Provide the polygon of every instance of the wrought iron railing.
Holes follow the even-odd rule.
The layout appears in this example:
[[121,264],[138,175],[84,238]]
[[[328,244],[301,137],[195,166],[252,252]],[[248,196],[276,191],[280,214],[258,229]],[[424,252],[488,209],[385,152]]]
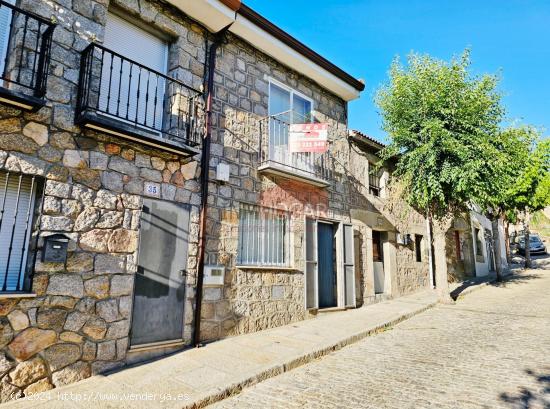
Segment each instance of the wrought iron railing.
[[0,0],[0,60],[1,86],[12,91],[19,92],[41,98],[45,95],[47,74],[49,65],[52,36],[56,24],[39,16],[19,8],[5,1]]
[[195,147],[201,143],[202,117],[201,93],[176,79],[142,65],[98,44],[92,43],[83,52],[81,58],[80,79],[77,106],[77,120],[87,113],[97,114],[119,121],[121,125],[151,132],[162,138],[168,138]]
[[271,165],[279,168],[284,171],[291,172],[297,176],[302,176],[308,178],[313,178],[328,181],[332,178],[331,160],[329,151],[323,153],[309,152],[290,153],[289,136],[291,122],[296,122],[286,119],[297,115],[290,115],[280,114],[264,118],[260,123],[260,166]]

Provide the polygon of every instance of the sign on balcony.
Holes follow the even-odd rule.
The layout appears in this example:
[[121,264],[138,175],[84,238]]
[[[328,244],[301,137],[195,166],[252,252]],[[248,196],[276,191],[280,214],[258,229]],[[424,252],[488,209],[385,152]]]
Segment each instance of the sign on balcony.
[[308,123],[306,124],[291,124],[289,132],[289,149],[290,153],[296,153],[309,152],[322,153],[328,151],[328,124],[324,123]]

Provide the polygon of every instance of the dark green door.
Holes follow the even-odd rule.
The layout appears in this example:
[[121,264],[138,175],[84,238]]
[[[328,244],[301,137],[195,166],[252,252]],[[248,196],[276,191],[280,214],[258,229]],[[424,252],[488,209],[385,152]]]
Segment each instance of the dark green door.
[[138,263],[138,270],[136,276],[132,322],[131,345],[139,345],[159,342],[181,340],[183,336],[183,324],[185,297],[185,270],[187,263],[189,216],[189,206],[151,199],[144,199],[140,229],[140,241]]
[[319,281],[318,285],[319,291],[319,308],[328,308],[337,306],[336,295],[336,282],[334,264],[334,229],[332,224],[318,222],[318,277]]

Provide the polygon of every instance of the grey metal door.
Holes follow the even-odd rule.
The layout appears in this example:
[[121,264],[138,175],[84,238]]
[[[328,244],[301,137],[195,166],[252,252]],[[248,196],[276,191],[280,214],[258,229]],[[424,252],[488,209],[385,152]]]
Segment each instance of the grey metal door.
[[189,206],[152,199],[144,199],[140,228],[140,239],[138,263],[138,269],[135,283],[131,338],[131,342],[133,346],[160,342],[181,340],[183,336],[183,329],[186,275],[185,270],[187,263],[189,218]]

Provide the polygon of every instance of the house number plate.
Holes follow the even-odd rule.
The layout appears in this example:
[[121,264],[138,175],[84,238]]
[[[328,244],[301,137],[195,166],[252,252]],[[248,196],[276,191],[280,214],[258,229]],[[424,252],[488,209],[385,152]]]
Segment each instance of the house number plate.
[[144,185],[144,194],[148,196],[160,198],[161,194],[161,189],[159,184],[150,182],[145,182]]

